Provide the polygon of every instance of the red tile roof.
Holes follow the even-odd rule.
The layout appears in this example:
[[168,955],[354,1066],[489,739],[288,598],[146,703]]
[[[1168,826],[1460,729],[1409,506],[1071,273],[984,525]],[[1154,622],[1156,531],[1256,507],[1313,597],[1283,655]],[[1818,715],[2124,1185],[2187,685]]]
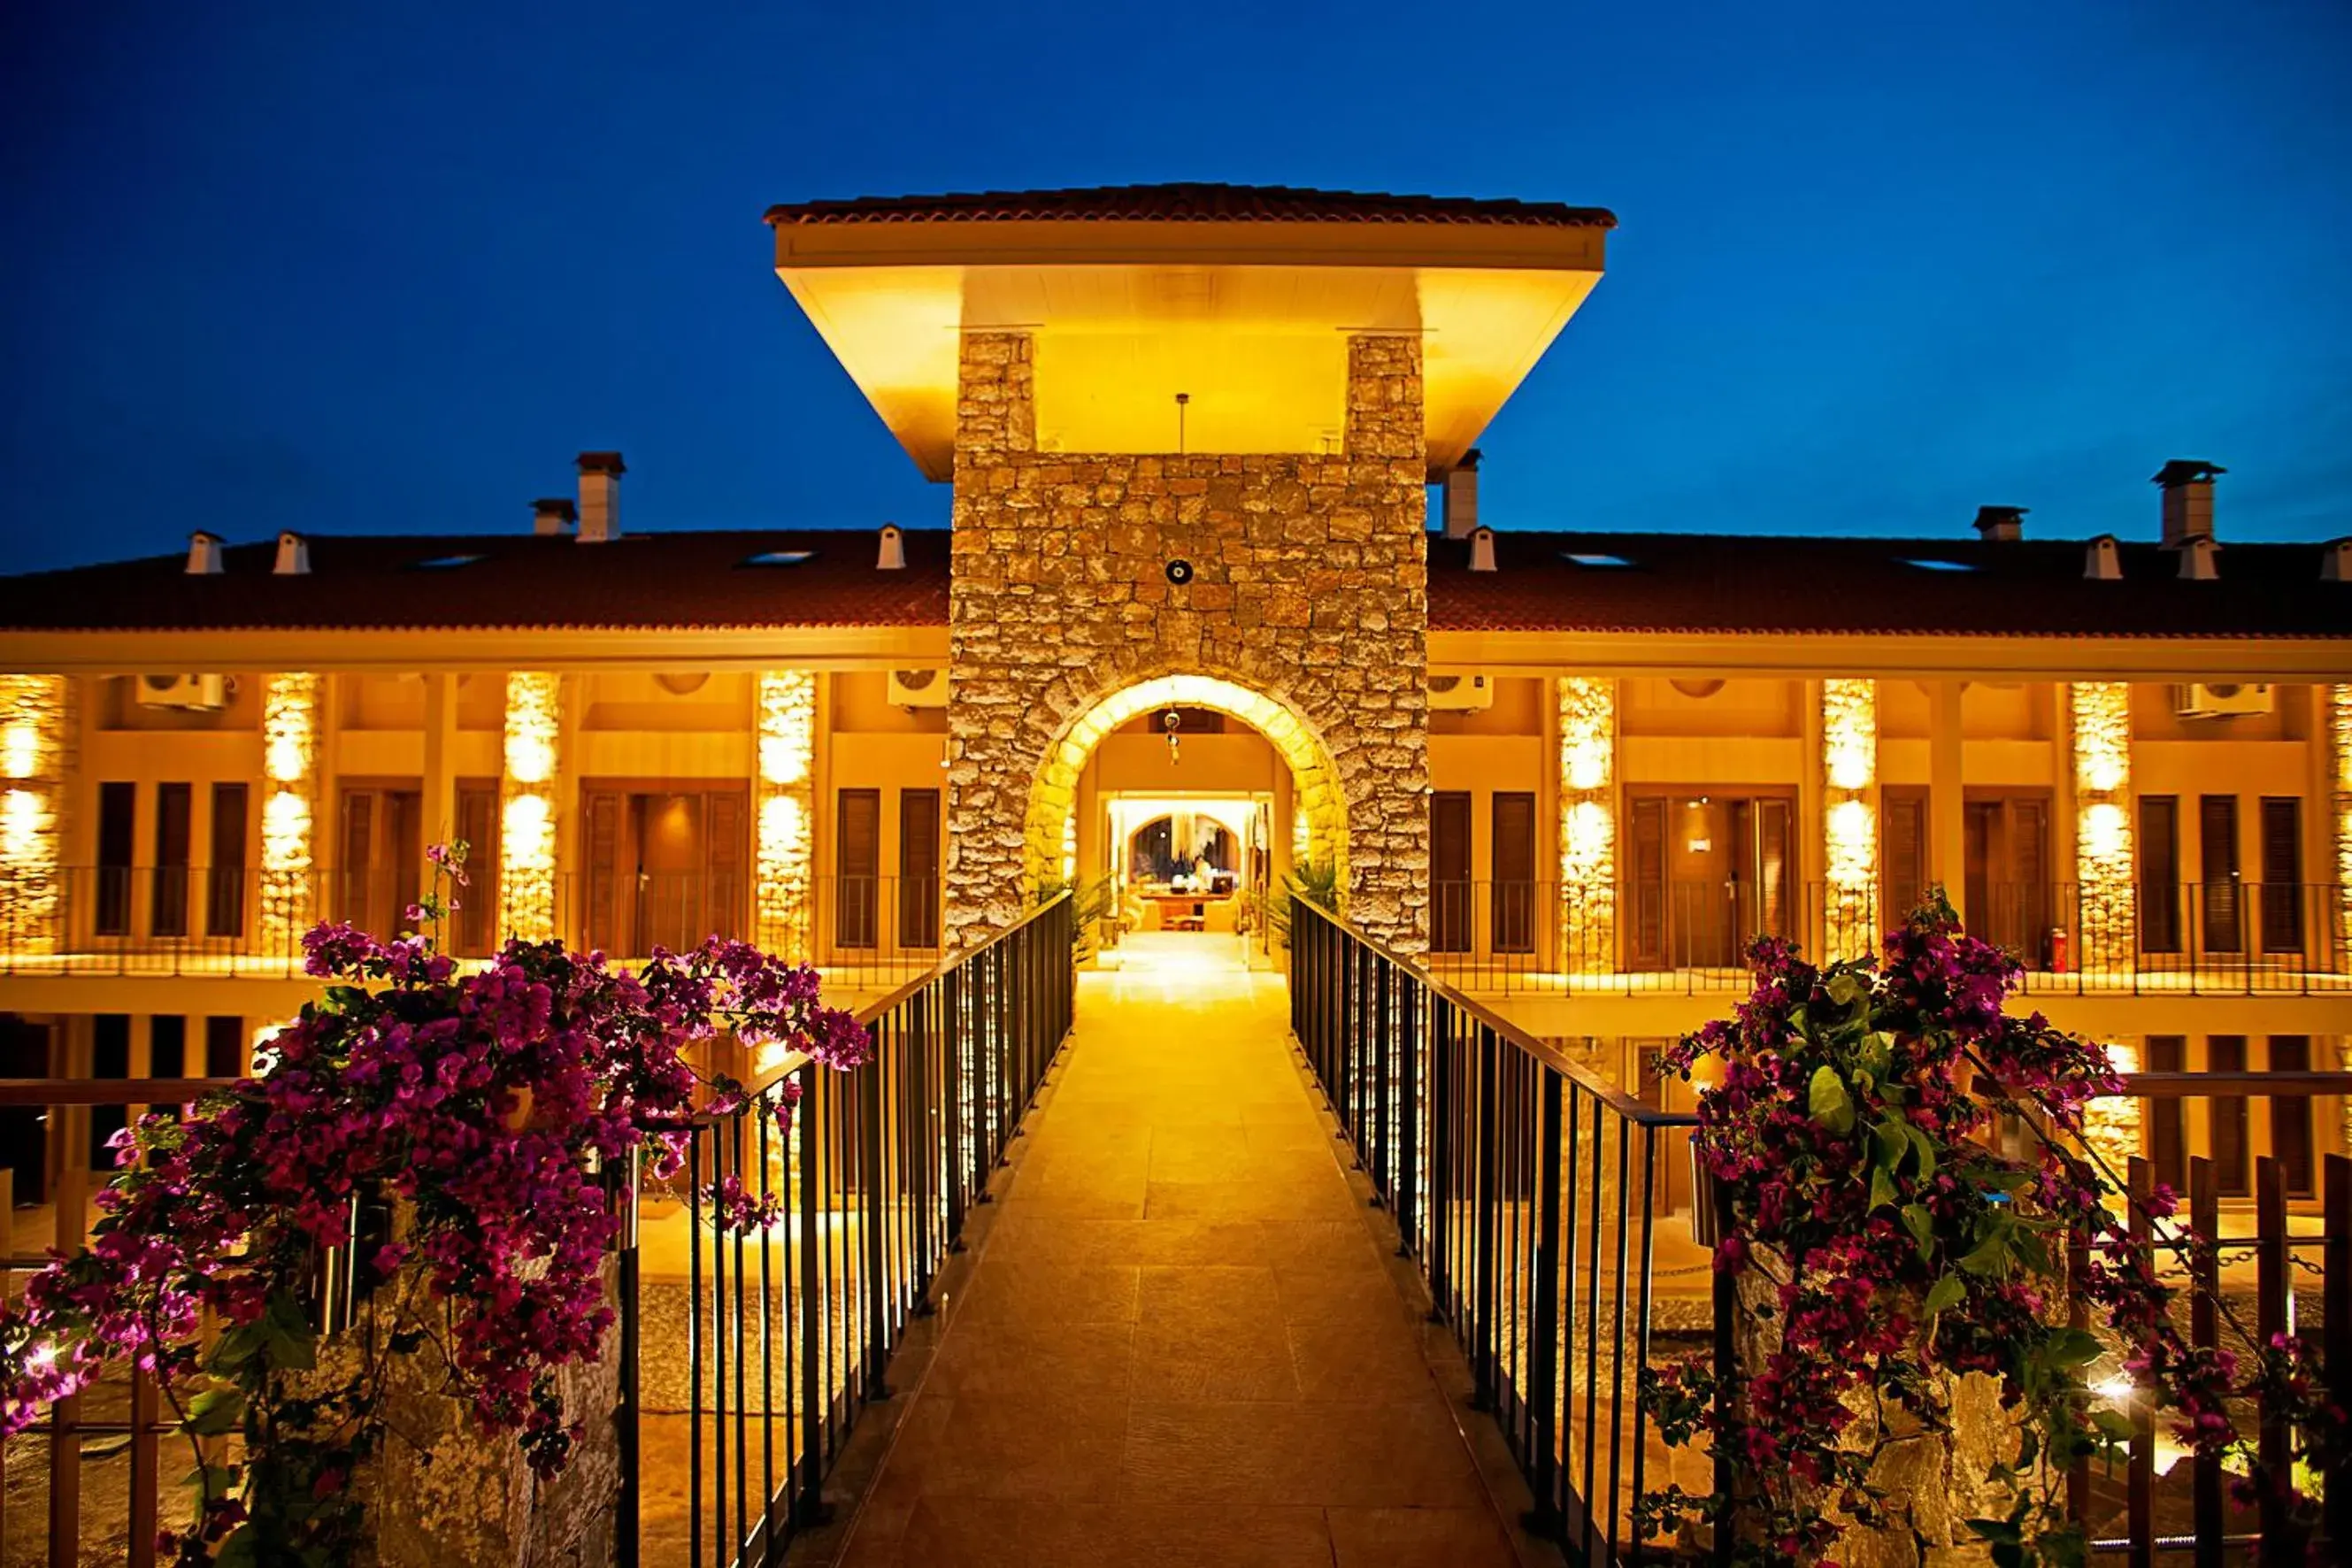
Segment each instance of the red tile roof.
[[[2218,582],[2180,582],[2177,555],[2148,543],[2121,546],[2122,581],[2085,581],[2080,542],[1500,531],[1496,536],[1499,572],[1470,573],[1466,542],[1431,539],[1430,623],[1435,631],[1836,633],[2166,637],[2352,637],[2352,584],[2321,581],[2316,544],[2224,543]],[[799,626],[945,626],[949,617],[949,535],[935,530],[906,531],[907,570],[877,571],[875,531],[774,531],[632,534],[606,545],[531,535],[310,537],[310,574],[273,576],[273,543],[229,546],[221,575],[187,576],[183,554],[0,578],[0,628],[17,630],[395,629],[500,628],[714,629]],[[797,565],[747,565],[761,552],[808,551]],[[1569,553],[1622,559],[1624,566],[1575,564]],[[430,569],[424,563],[471,556],[467,563]]]
[[771,225],[1035,221],[1289,221],[1445,224],[1614,228],[1615,216],[1604,209],[1541,202],[1311,190],[1293,187],[1178,183],[1024,192],[990,192],[819,201],[772,206],[765,216]]
[[[1556,630],[1615,632],[1857,633],[2165,637],[2352,637],[2352,584],[2322,582],[2317,544],[2223,543],[2218,581],[2179,581],[2179,555],[2151,543],[2122,543],[2120,581],[2085,580],[2084,542],[1496,531],[1496,573],[1471,573],[1465,541],[1431,540],[1431,629],[1437,631]],[[1626,565],[1577,564],[1570,554],[1621,559]]]
[[[607,543],[583,544],[570,535],[309,536],[310,574],[273,576],[274,543],[231,546],[219,575],[187,575],[184,554],[0,578],[0,626],[20,629],[289,629],[513,627],[678,628],[945,626],[948,616],[948,534],[908,531],[905,570],[877,571],[878,531],[758,531],[628,534]],[[746,565],[755,554],[810,552],[798,564]]]

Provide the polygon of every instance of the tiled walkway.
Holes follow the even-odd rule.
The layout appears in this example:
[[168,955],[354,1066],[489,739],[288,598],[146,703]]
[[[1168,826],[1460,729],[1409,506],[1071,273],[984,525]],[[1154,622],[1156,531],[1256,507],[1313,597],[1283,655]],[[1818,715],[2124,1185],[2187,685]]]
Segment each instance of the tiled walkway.
[[1248,1565],[1252,1568],[1478,1568],[1518,1560],[1421,1348],[1429,1331],[1392,1282],[1387,1258],[1339,1166],[1342,1156],[1292,1062],[1280,977],[1209,964],[1228,948],[1211,937],[1190,963],[1173,943],[1148,966],[1084,976],[1075,1046],[1045,1109],[1032,1118],[1022,1161],[847,1546],[845,1563],[940,1568],[976,1564]]

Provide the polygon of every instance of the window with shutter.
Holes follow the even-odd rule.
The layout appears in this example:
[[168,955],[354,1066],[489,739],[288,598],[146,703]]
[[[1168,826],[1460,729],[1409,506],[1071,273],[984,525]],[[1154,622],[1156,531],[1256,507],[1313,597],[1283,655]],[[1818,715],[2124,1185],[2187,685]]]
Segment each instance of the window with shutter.
[[243,1076],[247,1069],[245,1019],[241,1016],[215,1016],[205,1018],[204,1076],[217,1078]]
[[[2217,1191],[2222,1195],[2242,1196],[2251,1193],[2247,1099],[2242,1095],[2211,1096],[2209,1104],[2210,1155],[2216,1168]],[[2239,1073],[2247,1068],[2247,1043],[2245,1036],[2209,1036],[2207,1042],[2207,1070],[2215,1073]]]
[[2139,798],[2138,847],[2140,872],[2140,944],[2144,952],[2176,953],[2180,950],[2179,900],[2179,800],[2173,795],[2148,795]]
[[2299,954],[2304,947],[2303,916],[2301,801],[2295,797],[2264,797],[2261,803],[2261,917],[2263,949],[2267,953]]
[[940,871],[940,792],[934,788],[900,790],[898,921],[900,947],[925,951],[939,946]]
[[880,792],[877,789],[843,789],[837,801],[835,942],[841,948],[871,949],[877,945],[878,931],[878,886],[880,858]]
[[501,933],[497,930],[499,868],[499,787],[495,784],[460,784],[456,793],[457,837],[467,846],[465,870],[468,885],[455,891],[459,906],[450,927],[456,952],[464,956],[486,956],[496,950]]
[[1529,953],[1535,949],[1537,893],[1536,841],[1536,796],[1530,792],[1496,792],[1492,800],[1493,900],[1490,917],[1492,949],[1498,953]]
[[129,782],[106,782],[100,784],[98,808],[98,885],[95,904],[95,934],[101,936],[128,936],[131,928],[131,882],[135,847],[136,784]]
[[627,868],[626,887],[622,858],[626,796],[616,791],[601,789],[583,793],[582,811],[584,875],[583,919],[584,939],[591,949],[616,953],[626,950],[625,918],[634,901],[634,867]]
[[1631,909],[1629,964],[1637,969],[1664,967],[1667,957],[1667,874],[1665,847],[1666,802],[1660,797],[1633,799],[1628,815],[1628,889]]
[[[2188,1160],[2184,1100],[2175,1097],[2142,1101],[2147,1112],[2149,1155],[2157,1180],[2185,1194],[2188,1190]],[[2175,1073],[2187,1070],[2186,1037],[2177,1036],[2150,1036],[2145,1041],[2147,1071],[2159,1073]]]
[[193,791],[189,783],[163,783],[157,786],[154,827],[154,858],[152,868],[150,930],[156,936],[179,937],[188,935]]
[[1881,921],[1889,930],[1901,924],[1923,900],[1928,879],[1927,868],[1927,800],[1925,793],[1915,788],[1890,786],[1882,792],[1883,846],[1882,850],[1884,897]]
[[1434,792],[1430,797],[1432,904],[1431,925],[1432,952],[1445,953],[1468,952],[1472,947],[1473,873],[1471,835],[1471,796],[1466,791]]
[[[2312,1101],[2299,1093],[2270,1096],[2271,1152],[2284,1168],[2286,1187],[2292,1195],[2311,1196],[2315,1190],[2315,1145]],[[2278,1073],[2302,1073],[2311,1069],[2311,1041],[2308,1036],[2272,1036],[2269,1039],[2268,1070]]]
[[205,900],[205,932],[210,937],[240,937],[244,932],[248,828],[248,786],[242,783],[218,783],[211,791],[211,844]]
[[2200,823],[2203,946],[2207,952],[2233,954],[2244,952],[2243,914],[2241,903],[2237,796],[2230,795],[2206,795],[2200,797]]
[[750,883],[748,804],[744,793],[722,789],[707,795],[704,805],[705,908],[700,928],[703,934],[739,935],[746,930],[746,911]]

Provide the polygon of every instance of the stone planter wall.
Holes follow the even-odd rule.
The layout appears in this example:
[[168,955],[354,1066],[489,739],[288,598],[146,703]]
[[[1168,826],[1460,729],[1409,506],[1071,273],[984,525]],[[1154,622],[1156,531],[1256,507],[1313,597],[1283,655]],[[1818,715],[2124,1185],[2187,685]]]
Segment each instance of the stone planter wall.
[[[1017,919],[1056,846],[1036,843],[1032,820],[1060,820],[1067,802],[1036,799],[1041,764],[1098,703],[1138,682],[1167,675],[1207,675],[1234,683],[1278,703],[1318,745],[1343,798],[1350,917],[1408,952],[1424,945],[1427,871],[1426,501],[1420,343],[1415,337],[1369,335],[1350,339],[1344,451],[1335,454],[1078,455],[1035,450],[1032,338],[1018,332],[971,332],[962,339],[954,483],[949,723],[951,758],[946,886],[951,943]],[[1171,581],[1169,565],[1188,563],[1189,581]]]

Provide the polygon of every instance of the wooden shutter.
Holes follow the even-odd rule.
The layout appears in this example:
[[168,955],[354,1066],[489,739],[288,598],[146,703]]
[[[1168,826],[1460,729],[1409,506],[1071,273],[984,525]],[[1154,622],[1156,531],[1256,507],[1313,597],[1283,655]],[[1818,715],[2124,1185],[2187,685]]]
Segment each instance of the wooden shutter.
[[900,790],[898,920],[901,948],[929,949],[939,946],[938,921],[940,858],[940,792],[934,788]]
[[1491,914],[1491,944],[1496,952],[1524,953],[1534,952],[1537,876],[1536,844],[1536,795],[1530,792],[1496,792],[1491,805],[1493,889]]
[[1915,789],[1889,788],[1882,792],[1882,819],[1884,826],[1882,854],[1884,899],[1881,923],[1889,930],[1902,924],[1923,900],[1927,880],[1927,797]]
[[157,787],[154,828],[154,858],[152,870],[151,930],[153,935],[178,937],[189,933],[189,869],[192,844],[192,785],[184,782],[161,784]]
[[2140,943],[2143,952],[2177,953],[2180,946],[2179,900],[2179,800],[2173,795],[2146,795],[2139,800],[2138,848],[2141,877]]
[[1665,963],[1667,947],[1665,826],[1667,803],[1661,797],[1648,797],[1631,800],[1628,816],[1628,891],[1631,909],[1629,964],[1635,968],[1661,968]]
[[211,847],[207,880],[205,931],[208,936],[235,937],[243,935],[248,832],[248,786],[242,783],[219,783],[212,787]]
[[[2282,1094],[2270,1097],[2271,1152],[2284,1166],[2286,1185],[2291,1194],[2309,1197],[2315,1191],[2315,1146],[2312,1105],[2308,1096]],[[2311,1043],[2309,1036],[2270,1036],[2267,1069],[2278,1073],[2297,1073],[2311,1070]]]
[[149,1022],[149,1058],[145,1076],[152,1079],[187,1077],[187,1020],[184,1015],[159,1015],[151,1016]]
[[1756,901],[1753,921],[1754,930],[1737,932],[1742,951],[1752,936],[1761,934],[1790,936],[1795,933],[1789,897],[1793,878],[1793,810],[1787,799],[1767,797],[1754,802]]
[[633,866],[625,889],[621,859],[627,798],[616,791],[600,790],[586,794],[583,805],[583,847],[585,864],[583,925],[587,945],[593,950],[616,953],[627,951],[629,933],[623,929],[623,910],[634,907],[635,888]]
[[2049,952],[2048,938],[2053,925],[2049,882],[2049,802],[2037,797],[2019,797],[2008,802],[2009,868],[2016,889],[2017,951],[2030,966],[2045,967]]
[[205,1041],[205,1077],[240,1077],[246,1072],[246,1037],[244,1017],[217,1016],[206,1017]]
[[1438,952],[1468,952],[1472,947],[1473,882],[1471,796],[1466,791],[1434,792],[1431,796],[1432,951]]
[[[92,1053],[90,1077],[100,1079],[122,1079],[130,1077],[131,1018],[129,1015],[103,1014],[92,1017]],[[114,1171],[110,1137],[127,1124],[127,1108],[121,1105],[91,1106],[89,1116],[89,1142],[86,1152],[89,1171]]]
[[880,791],[870,789],[843,789],[838,795],[837,876],[835,937],[839,946],[868,950],[876,945],[878,932],[877,907],[880,846]]
[[[2180,1193],[2188,1192],[2188,1160],[2184,1100],[2175,1098],[2143,1100],[2148,1119],[2148,1148],[2156,1179]],[[2185,1036],[2150,1036],[2146,1040],[2146,1069],[2150,1072],[2166,1073],[2185,1071],[2187,1067]]]
[[95,935],[125,936],[130,933],[132,866],[135,855],[136,784],[129,782],[106,782],[100,785],[98,820],[98,884],[96,904]]
[[[2214,1096],[2208,1100],[2210,1135],[2210,1156],[2216,1167],[2217,1190],[2222,1195],[2243,1196],[2251,1193],[2247,1100],[2242,1095]],[[2217,1073],[2246,1071],[2247,1063],[2246,1037],[2216,1035],[2207,1037],[2207,1070]]]
[[2300,953],[2303,949],[2303,914],[2301,803],[2298,797],[2265,797],[2260,802],[2261,865],[2261,923],[2263,952],[2273,953]]
[[499,847],[499,789],[495,785],[460,785],[456,794],[457,837],[467,846],[465,870],[468,885],[455,891],[460,906],[451,925],[457,952],[465,956],[487,956],[498,946]]
[[375,855],[376,796],[373,791],[349,790],[342,795],[341,873],[341,895],[338,904],[341,919],[367,927],[373,925],[372,888]]
[[2200,861],[2204,948],[2208,952],[2236,953],[2243,951],[2242,915],[2238,882],[2237,797],[2231,795],[2205,795],[2200,798]]
[[741,790],[719,790],[709,794],[703,809],[705,905],[702,921],[707,931],[732,938],[745,931],[744,910],[749,880],[748,870],[749,840],[747,802]]

